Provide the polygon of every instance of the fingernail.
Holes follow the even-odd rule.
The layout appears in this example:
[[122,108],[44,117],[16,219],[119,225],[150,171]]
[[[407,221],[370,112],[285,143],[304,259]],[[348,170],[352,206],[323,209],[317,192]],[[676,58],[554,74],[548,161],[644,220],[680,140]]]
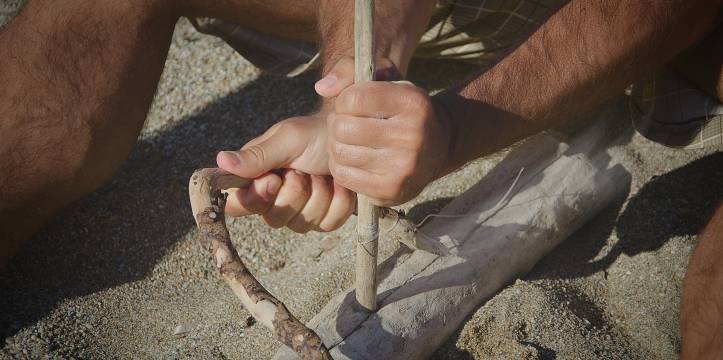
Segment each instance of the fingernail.
[[268,195],[275,196],[279,191],[281,184],[281,182],[279,181],[272,181],[268,183],[267,187],[266,191],[267,190]]
[[242,166],[242,161],[239,153],[234,151],[222,151],[222,152],[225,156],[227,160],[233,163],[238,166]]
[[329,74],[323,78],[318,81],[317,80],[316,86],[317,86],[324,88],[328,88],[326,89],[333,87],[337,80],[338,80],[336,76],[332,74]]

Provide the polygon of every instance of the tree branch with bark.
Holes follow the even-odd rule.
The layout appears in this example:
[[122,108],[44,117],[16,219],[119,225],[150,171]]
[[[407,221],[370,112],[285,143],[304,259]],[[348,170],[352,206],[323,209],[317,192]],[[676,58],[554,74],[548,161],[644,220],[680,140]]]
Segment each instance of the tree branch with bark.
[[331,359],[327,349],[317,334],[308,328],[291,314],[284,304],[266,290],[244,265],[232,243],[226,226],[224,212],[226,195],[221,191],[230,188],[243,188],[250,184],[251,180],[241,178],[219,169],[210,168],[197,170],[192,176],[189,185],[189,194],[194,218],[199,229],[199,241],[202,247],[209,252],[216,267],[221,275],[238,298],[255,319],[273,331],[277,339],[295,352],[303,359]]

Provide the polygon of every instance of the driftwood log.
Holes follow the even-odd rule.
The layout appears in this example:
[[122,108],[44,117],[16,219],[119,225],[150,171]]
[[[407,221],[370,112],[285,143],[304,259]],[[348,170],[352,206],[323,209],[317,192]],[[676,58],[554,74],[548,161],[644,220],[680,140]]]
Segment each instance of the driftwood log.
[[225,220],[224,211],[226,196],[221,190],[232,188],[243,188],[251,184],[249,180],[243,179],[219,169],[199,169],[192,175],[189,185],[189,194],[193,213],[198,227],[201,246],[209,252],[215,265],[232,290],[255,319],[272,330],[279,341],[290,348],[303,359],[331,359],[327,349],[316,334],[294,317],[283,304],[268,292],[247,269],[239,257],[230,239]]
[[[564,142],[548,134],[536,135],[514,149],[481,181],[447,205],[440,214],[417,229],[402,218],[395,228],[393,236],[404,243],[432,250],[398,251],[379,266],[378,311],[371,314],[356,307],[353,288],[335,297],[307,324],[320,336],[334,359],[409,359],[426,358],[450,336],[470,313],[505,286],[526,273],[545,255],[588,220],[613,201],[626,194],[629,187],[630,175],[606,149],[620,140],[629,129],[620,127],[621,111],[612,111],[596,118],[594,123]],[[296,356],[286,348],[280,348],[275,359],[290,359]],[[382,221],[395,220],[393,213]]]

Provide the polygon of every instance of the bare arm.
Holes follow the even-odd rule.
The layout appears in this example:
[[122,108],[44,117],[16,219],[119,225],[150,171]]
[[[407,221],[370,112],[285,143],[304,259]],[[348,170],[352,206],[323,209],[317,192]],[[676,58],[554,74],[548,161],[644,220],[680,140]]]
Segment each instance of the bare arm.
[[[339,92],[353,83],[354,77],[353,51],[354,0],[337,1],[319,0],[318,23],[324,79],[317,82],[315,88],[324,98],[320,111],[312,115],[288,119],[277,124],[261,136],[248,143],[239,151],[218,153],[217,164],[222,168],[241,177],[255,178],[253,186],[247,190],[231,190],[226,209],[227,213],[236,216],[259,214],[272,227],[286,226],[297,232],[305,232],[310,230],[329,231],[336,229],[351,215],[356,203],[353,193],[329,178],[327,143],[327,116],[333,109],[333,105]],[[436,0],[376,0],[376,51],[378,70],[391,69],[390,61],[403,76],[413,52],[431,17]],[[281,168],[295,169],[301,172],[291,171],[282,172],[283,180],[268,170]],[[400,74],[381,74],[386,80],[389,76]]]
[[[539,131],[559,125],[566,119],[589,109],[617,94],[642,75],[658,68],[711,31],[721,7],[720,0],[684,1],[670,1],[574,0],[565,6],[545,23],[523,44],[493,68],[460,87],[437,97],[439,107],[445,110],[452,121],[454,141],[447,173],[475,158],[491,153]],[[484,142],[477,141],[480,134],[495,134],[486,138]]]
[[[377,0],[375,15],[376,30],[375,37],[377,58],[387,58],[391,60],[402,74],[406,74],[408,64],[420,38],[427,26],[435,7],[436,0]],[[354,0],[320,0],[319,29],[321,37],[322,56],[324,64],[323,73],[326,74],[337,61],[346,56],[353,56],[354,50],[353,34]]]

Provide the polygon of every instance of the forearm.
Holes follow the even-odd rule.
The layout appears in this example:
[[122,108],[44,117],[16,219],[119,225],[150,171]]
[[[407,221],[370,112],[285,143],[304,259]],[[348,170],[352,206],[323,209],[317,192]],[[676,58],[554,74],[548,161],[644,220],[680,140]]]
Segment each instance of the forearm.
[[[465,84],[440,96],[438,100],[448,112],[457,136],[452,151],[449,171],[473,159],[496,151],[539,131],[556,126],[616,95],[646,72],[654,71],[712,30],[722,2],[717,0],[692,2],[684,0],[676,1],[573,0],[556,13],[525,42],[494,67]],[[485,141],[479,141],[480,136],[484,136]]]
[[681,315],[682,349],[681,359],[708,359],[717,358],[723,355],[723,206],[721,206],[712,218],[704,231],[698,236],[698,245],[691,257],[683,288]]
[[[402,75],[406,74],[409,62],[420,38],[426,29],[435,7],[436,0],[376,0],[375,5],[375,50],[377,59],[382,58],[388,58],[394,63]],[[319,26],[323,67],[322,71],[325,75],[341,57],[354,56],[354,0],[321,0],[319,12]]]

